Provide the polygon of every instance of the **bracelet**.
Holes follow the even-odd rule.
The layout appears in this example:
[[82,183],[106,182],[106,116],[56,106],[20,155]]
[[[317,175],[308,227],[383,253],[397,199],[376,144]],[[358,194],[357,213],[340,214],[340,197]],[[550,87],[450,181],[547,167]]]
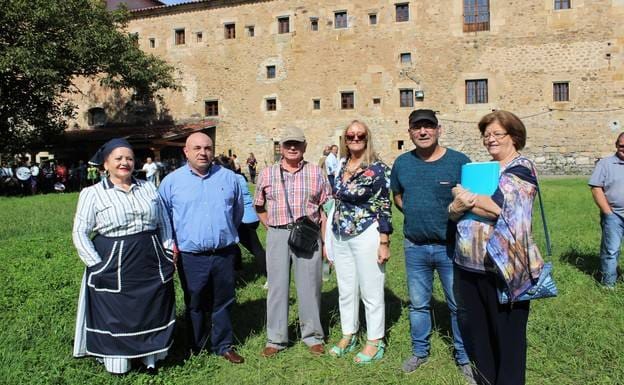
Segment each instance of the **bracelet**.
[[390,241],[389,240],[387,241],[380,241],[380,245],[390,245]]

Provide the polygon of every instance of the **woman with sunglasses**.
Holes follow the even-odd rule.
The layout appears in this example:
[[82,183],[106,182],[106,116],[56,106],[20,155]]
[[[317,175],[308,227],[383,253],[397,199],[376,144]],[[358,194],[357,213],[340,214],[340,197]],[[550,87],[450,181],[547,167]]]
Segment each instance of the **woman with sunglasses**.
[[330,243],[336,270],[339,294],[339,306],[342,332],[343,336],[330,351],[331,355],[339,357],[356,349],[359,314],[358,316],[360,296],[363,301],[366,313],[367,341],[361,352],[356,355],[355,362],[364,364],[381,359],[384,355],[385,309],[384,297],[385,263],[390,258],[391,210],[391,202],[389,197],[390,169],[377,156],[374,151],[370,129],[362,121],[354,120],[344,130],[340,147],[341,165],[334,189],[334,194],[336,199],[332,223]]

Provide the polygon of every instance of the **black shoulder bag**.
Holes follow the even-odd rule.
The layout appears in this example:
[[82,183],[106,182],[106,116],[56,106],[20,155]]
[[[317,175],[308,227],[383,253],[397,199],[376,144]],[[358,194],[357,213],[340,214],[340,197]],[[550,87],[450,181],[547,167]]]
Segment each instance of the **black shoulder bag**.
[[288,194],[285,187],[285,183],[282,169],[280,165],[280,175],[282,187],[285,195],[285,200],[289,216],[293,221],[288,243],[291,248],[295,250],[311,254],[318,249],[318,242],[320,231],[320,226],[313,221],[307,216],[303,216],[295,220],[292,213],[288,199]]

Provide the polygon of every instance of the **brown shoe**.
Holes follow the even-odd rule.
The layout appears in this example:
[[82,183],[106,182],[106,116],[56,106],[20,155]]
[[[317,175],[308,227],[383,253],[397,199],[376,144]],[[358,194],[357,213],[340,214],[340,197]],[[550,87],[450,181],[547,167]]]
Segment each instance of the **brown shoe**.
[[240,364],[244,362],[244,358],[238,354],[238,353],[233,350],[229,350],[222,354],[222,357],[229,361],[230,363],[235,364]]
[[264,348],[261,354],[263,357],[267,358],[272,357],[276,355],[280,352],[280,349],[279,349],[272,347],[268,346]]
[[311,354],[316,355],[321,355],[325,353],[324,346],[321,344],[316,344],[308,347]]

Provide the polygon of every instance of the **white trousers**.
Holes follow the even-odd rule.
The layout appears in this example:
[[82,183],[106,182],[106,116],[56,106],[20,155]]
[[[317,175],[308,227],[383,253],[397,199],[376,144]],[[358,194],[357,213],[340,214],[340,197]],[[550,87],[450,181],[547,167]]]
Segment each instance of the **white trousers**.
[[376,222],[360,234],[350,237],[332,235],[335,268],[339,293],[339,304],[342,332],[345,335],[355,334],[359,327],[359,306],[360,296],[364,304],[368,340],[374,340],[383,338],[385,334],[385,307],[384,296],[385,266],[377,263],[378,250],[380,238]]

